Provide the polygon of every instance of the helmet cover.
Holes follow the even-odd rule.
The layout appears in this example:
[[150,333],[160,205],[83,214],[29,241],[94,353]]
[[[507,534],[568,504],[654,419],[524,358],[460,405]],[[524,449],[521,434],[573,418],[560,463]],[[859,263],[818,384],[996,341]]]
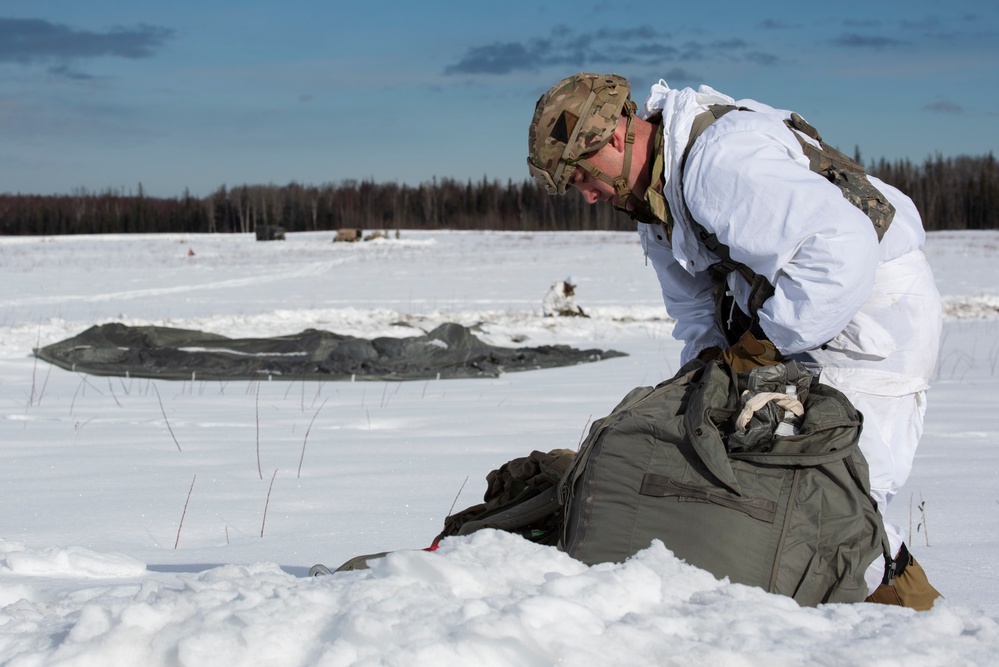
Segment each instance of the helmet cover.
[[630,86],[625,78],[615,74],[579,73],[562,80],[539,98],[529,130],[529,148],[528,165],[532,175],[550,194],[564,194],[569,180],[575,170],[575,162],[584,156],[600,149],[609,141],[622,115],[634,113],[636,106],[629,98]]

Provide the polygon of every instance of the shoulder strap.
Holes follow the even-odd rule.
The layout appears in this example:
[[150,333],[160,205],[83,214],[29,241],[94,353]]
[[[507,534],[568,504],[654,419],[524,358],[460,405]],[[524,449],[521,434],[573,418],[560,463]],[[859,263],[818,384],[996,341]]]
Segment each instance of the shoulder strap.
[[726,105],[717,104],[708,106],[708,110],[699,114],[694,118],[687,144],[681,159],[680,168],[682,173],[685,167],[691,148],[696,140],[712,123],[731,111],[738,110],[750,111],[750,109],[733,105]]
[[[731,258],[729,247],[720,241],[715,233],[711,233],[692,216],[684,198],[683,206],[688,219],[692,221],[697,228],[698,236],[707,249],[720,260],[711,267],[712,279],[716,287],[716,301],[724,297],[724,284],[726,276],[736,270],[751,287],[748,306],[751,319],[755,321],[758,310],[775,292],[774,287],[763,277],[755,273],[750,267]],[[697,138],[715,121],[731,111],[752,111],[745,107],[718,104],[709,106],[707,111],[697,115],[693,122],[689,138],[680,163],[680,173],[682,178],[690,151]],[[731,314],[726,321],[720,320],[725,311],[733,312],[735,303],[727,303],[727,308],[720,303],[717,308],[722,330],[728,334],[732,319]],[[743,332],[735,332],[736,339]],[[683,188],[681,183],[680,192],[683,198]]]
[[708,249],[720,259],[719,265],[727,274],[734,270],[739,271],[750,283],[755,273],[748,267],[732,260],[727,246],[719,241],[716,235],[707,231],[691,214],[687,206],[683,191],[682,180],[690,151],[697,138],[715,121],[731,111],[748,109],[731,105],[710,105],[708,110],[697,115],[693,121],[688,141],[681,159],[679,172],[681,180],[681,185],[679,189],[683,207],[688,219],[692,221],[698,228],[699,237]]
[[[871,220],[880,243],[894,216],[895,208],[869,180],[864,167],[841,152],[825,143],[817,130],[796,113],[792,113],[789,119],[784,121],[800,144],[805,155],[809,158],[811,170],[824,176],[841,190],[844,197],[863,212]],[[803,135],[809,137],[819,143],[818,147],[804,139]]]

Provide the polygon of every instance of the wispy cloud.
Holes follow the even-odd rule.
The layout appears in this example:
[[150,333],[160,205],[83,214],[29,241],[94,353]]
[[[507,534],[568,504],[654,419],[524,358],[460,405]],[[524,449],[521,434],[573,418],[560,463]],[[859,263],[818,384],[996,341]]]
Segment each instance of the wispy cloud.
[[868,18],[863,18],[861,19],[846,19],[842,21],[842,25],[855,28],[873,28],[882,25],[881,21]]
[[716,49],[733,50],[739,50],[747,48],[749,45],[746,41],[740,38],[733,38],[731,39],[717,40],[711,44],[711,47]]
[[57,78],[64,79],[69,79],[79,81],[95,79],[95,77],[84,72],[79,71],[65,64],[62,65],[54,66],[47,68],[47,73]]
[[[548,37],[516,41],[497,42],[468,48],[455,63],[444,68],[444,75],[502,75],[518,72],[534,72],[553,66],[583,69],[625,65],[660,66],[669,61],[694,62],[706,61],[719,54],[732,58],[763,65],[771,65],[778,62],[778,57],[750,50],[752,45],[740,38],[720,39],[704,42],[689,40],[676,44],[670,34],[645,26],[628,29],[604,29],[578,34],[565,26],[554,28]],[[628,44],[628,49],[622,49],[621,44]]]
[[906,18],[901,20],[900,24],[904,30],[911,31],[937,31],[944,22],[938,17],[928,16],[918,19]]
[[753,51],[745,53],[745,60],[763,66],[773,66],[780,63],[781,59],[772,54],[758,51]]
[[105,32],[81,30],[39,19],[22,19],[0,18],[0,61],[24,64],[37,62],[60,61],[101,57],[115,57],[138,59],[151,57],[175,33],[172,29],[142,24],[134,28],[113,28]]
[[845,33],[832,40],[834,44],[841,46],[852,48],[868,48],[876,50],[880,50],[890,48],[895,48],[904,45],[906,42],[889,37],[878,35],[873,36],[863,35],[856,33]]
[[483,46],[471,47],[456,64],[447,66],[444,71],[445,75],[462,74],[489,74],[500,75],[522,70],[535,71],[542,66],[556,64],[556,58],[548,41],[541,40],[527,45],[515,42],[496,42]]
[[800,27],[800,24],[793,23],[789,23],[783,20],[775,19],[766,19],[759,24],[758,27],[765,30],[781,30],[796,29]]
[[970,35],[960,29],[950,27],[950,22],[934,16],[929,16],[921,19],[903,19],[900,24],[904,33],[917,35],[923,39],[928,38],[953,42],[958,42],[966,38]]
[[965,111],[963,107],[955,103],[945,100],[942,100],[926,105],[921,110],[934,113],[961,114]]
[[701,77],[683,68],[672,68],[663,74],[663,78],[675,85],[692,84],[701,79]]

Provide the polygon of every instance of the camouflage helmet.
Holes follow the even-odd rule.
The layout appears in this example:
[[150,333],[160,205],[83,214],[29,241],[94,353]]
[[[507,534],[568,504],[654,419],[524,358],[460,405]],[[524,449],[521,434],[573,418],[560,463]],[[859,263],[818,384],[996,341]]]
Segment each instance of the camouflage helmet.
[[634,114],[636,106],[629,98],[630,86],[625,78],[615,74],[580,73],[564,79],[539,98],[529,130],[529,155],[527,161],[532,176],[551,194],[564,194],[577,162],[584,156],[600,149],[609,141],[621,116]]

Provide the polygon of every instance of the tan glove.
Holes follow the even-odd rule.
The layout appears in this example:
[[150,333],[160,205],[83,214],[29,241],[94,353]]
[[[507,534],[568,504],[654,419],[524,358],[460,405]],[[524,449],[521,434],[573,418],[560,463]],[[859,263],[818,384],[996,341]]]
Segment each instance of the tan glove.
[[744,372],[756,367],[777,365],[783,357],[769,340],[758,340],[748,331],[740,337],[738,342],[722,352],[721,357],[735,372]]

